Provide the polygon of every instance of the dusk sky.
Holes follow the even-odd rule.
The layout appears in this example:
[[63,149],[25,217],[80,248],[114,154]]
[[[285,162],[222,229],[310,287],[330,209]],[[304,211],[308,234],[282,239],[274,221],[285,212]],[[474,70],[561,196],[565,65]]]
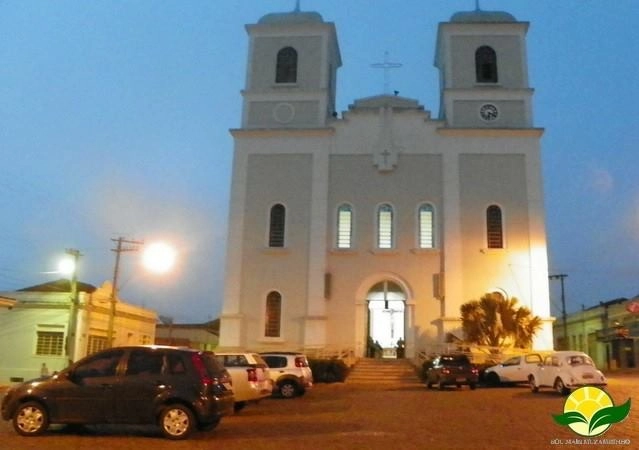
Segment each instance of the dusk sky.
[[[228,129],[239,128],[248,43],[244,27],[268,13],[294,10],[295,0],[110,0],[0,0],[0,210],[0,291],[9,291],[61,278],[53,272],[68,247],[81,251],[79,279],[97,286],[113,278],[115,238],[171,241],[179,251],[178,267],[168,276],[149,275],[140,267],[138,251],[122,254],[120,294],[125,301],[153,309],[180,322],[201,322],[218,317],[222,305],[225,249],[233,143]],[[639,295],[639,43],[636,28],[639,21],[639,0],[480,0],[482,10],[504,10],[530,25],[527,41],[535,126],[546,129],[541,140],[550,274],[566,274],[565,289],[568,313],[618,297]],[[433,63],[438,22],[448,21],[455,12],[475,9],[475,0],[301,0],[302,11],[316,11],[336,25],[343,63],[338,73],[338,111],[344,111],[356,99],[379,94],[384,90],[383,71],[372,68],[388,51],[390,60],[403,65],[390,73],[390,89],[417,100],[436,117],[439,103],[439,78]],[[551,281],[552,314],[561,315],[559,281]]]

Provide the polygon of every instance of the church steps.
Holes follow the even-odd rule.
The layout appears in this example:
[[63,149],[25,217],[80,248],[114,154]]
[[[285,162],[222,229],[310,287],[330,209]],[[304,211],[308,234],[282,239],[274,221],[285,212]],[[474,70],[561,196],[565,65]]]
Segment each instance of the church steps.
[[351,370],[346,380],[347,384],[407,385],[421,383],[414,367],[409,360],[401,359],[376,359],[364,358],[359,360]]

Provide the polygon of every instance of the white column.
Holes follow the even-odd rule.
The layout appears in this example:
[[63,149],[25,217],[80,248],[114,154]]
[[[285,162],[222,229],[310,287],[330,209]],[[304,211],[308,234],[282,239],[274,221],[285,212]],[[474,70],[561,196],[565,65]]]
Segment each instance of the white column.
[[449,149],[443,153],[443,165],[442,169],[444,206],[443,211],[443,242],[444,280],[444,317],[458,316],[460,303],[463,297],[462,262],[462,251],[460,191],[459,166],[459,154]]
[[308,271],[307,314],[305,322],[305,333],[304,342],[306,347],[320,347],[326,345],[326,309],[324,293],[326,262],[328,182],[329,174],[329,149],[320,146],[313,152],[313,158],[310,230],[309,231],[309,258]]
[[242,333],[242,315],[240,309],[242,262],[243,247],[242,238],[244,227],[244,212],[246,197],[246,183],[248,160],[248,155],[242,149],[240,143],[236,140],[235,146],[229,215],[225,283],[224,296],[221,317],[219,347],[242,347],[241,337]]

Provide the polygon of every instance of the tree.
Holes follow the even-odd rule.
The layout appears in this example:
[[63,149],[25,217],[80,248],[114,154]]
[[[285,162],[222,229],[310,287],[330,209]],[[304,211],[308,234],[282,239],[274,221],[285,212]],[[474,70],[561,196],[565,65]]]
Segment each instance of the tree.
[[476,344],[497,347],[512,346],[520,348],[527,348],[531,346],[533,338],[542,325],[541,319],[537,316],[532,316],[532,312],[527,308],[522,306],[518,307],[518,302],[516,298],[506,299],[501,293],[485,293],[479,301],[474,300],[464,304],[460,307],[462,318],[462,328],[468,341]]

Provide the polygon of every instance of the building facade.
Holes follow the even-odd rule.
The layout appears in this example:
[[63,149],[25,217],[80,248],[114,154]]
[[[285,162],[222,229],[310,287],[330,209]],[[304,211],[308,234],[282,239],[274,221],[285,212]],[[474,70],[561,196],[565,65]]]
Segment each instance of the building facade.
[[526,47],[527,24],[504,12],[477,11],[457,13],[438,27],[435,62],[441,81],[439,113],[436,118],[416,100],[387,94],[355,100],[341,116],[335,110],[337,74],[342,62],[335,26],[317,13],[297,11],[267,15],[247,27],[249,50],[241,127],[231,131],[235,141],[224,301],[221,318],[220,347],[280,349],[348,349],[363,357],[370,339],[389,351],[402,339],[408,358],[461,332],[460,305],[492,291],[513,297],[543,320],[543,328],[535,339],[534,348],[551,349],[553,341],[549,302],[546,241],[539,142],[544,130],[534,127],[532,109],[533,89],[529,86]]
[[70,282],[66,279],[9,292],[2,292],[0,296],[13,299],[15,303],[8,309],[0,308],[0,341],[12,344],[0,346],[0,383],[25,380],[37,377],[42,373],[49,374],[67,367],[70,361],[75,361],[87,355],[108,347],[109,322],[113,321],[112,345],[153,344],[155,337],[157,314],[153,311],[123,302],[120,298],[116,297],[113,311],[111,307],[111,283],[107,281],[99,288],[89,284],[78,283],[77,307],[74,312]]
[[596,305],[571,314],[567,314],[565,318],[558,319],[554,325],[554,332],[556,348],[582,351],[590,355],[598,367],[610,370],[632,368],[636,368],[639,361],[639,296],[632,299],[622,298],[601,302]]

